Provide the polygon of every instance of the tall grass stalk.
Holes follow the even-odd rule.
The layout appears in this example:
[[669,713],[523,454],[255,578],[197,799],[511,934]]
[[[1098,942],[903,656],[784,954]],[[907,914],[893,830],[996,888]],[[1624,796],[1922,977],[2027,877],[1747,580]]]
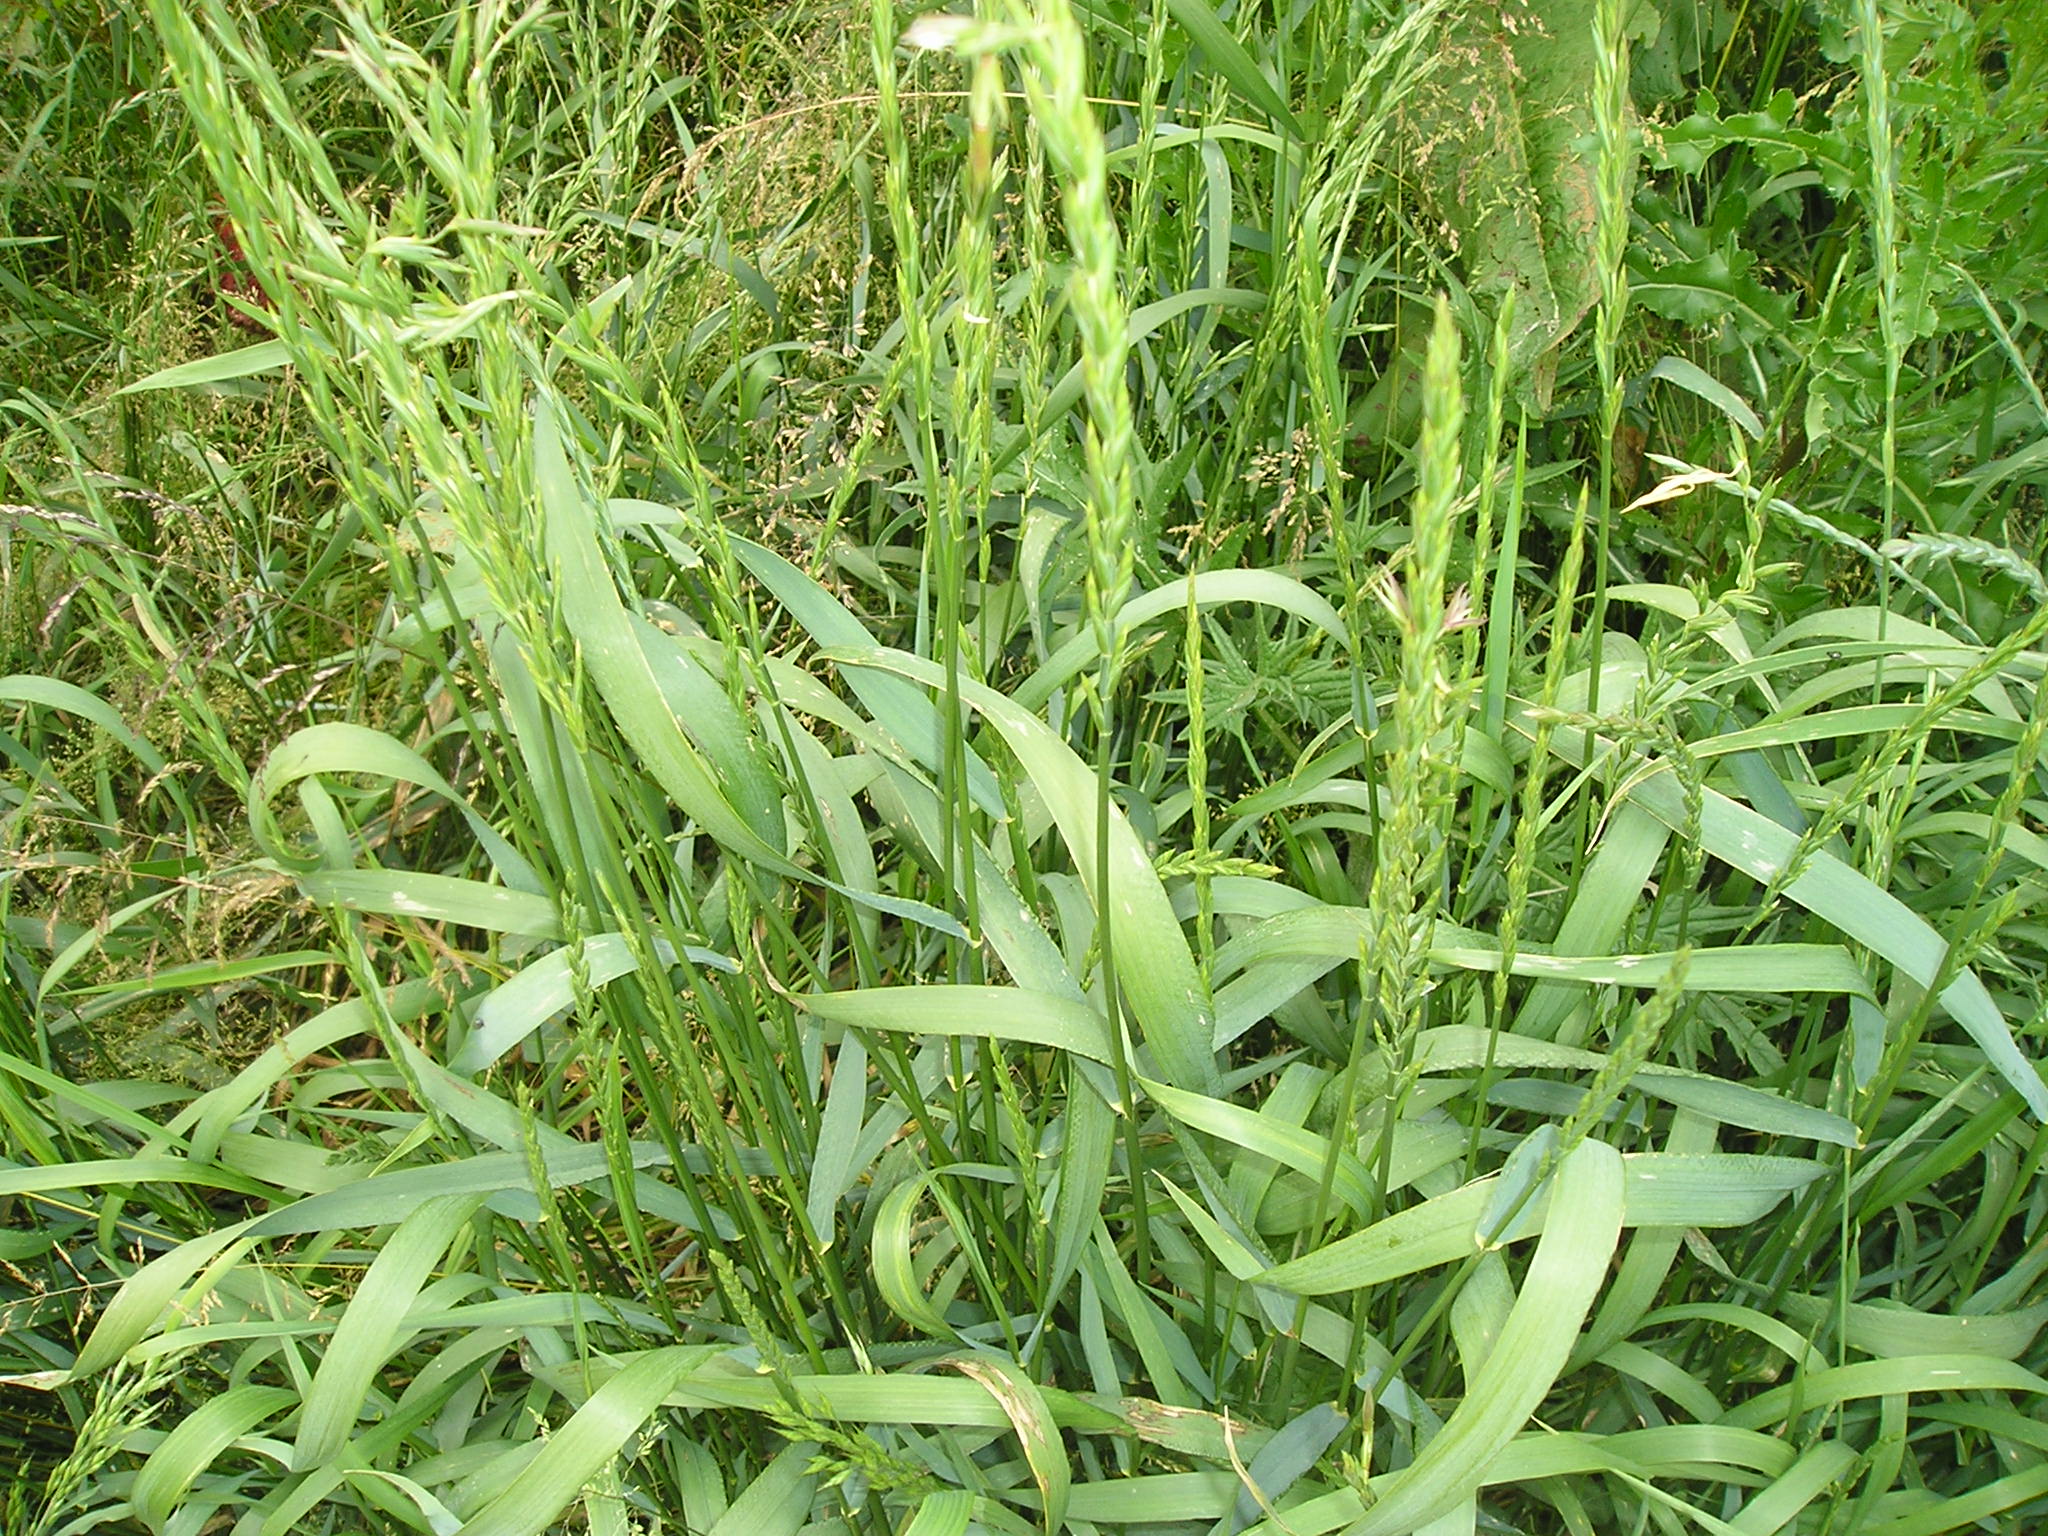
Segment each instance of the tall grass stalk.
[[[1859,0],[1855,11],[1857,65],[1864,96],[1866,144],[1868,157],[1872,256],[1878,282],[1877,318],[1884,373],[1880,442],[1880,509],[1884,546],[1889,546],[1896,535],[1897,455],[1897,408],[1904,342],[1899,325],[1899,229],[1896,191],[1897,153],[1891,122],[1891,88],[1885,61],[1885,26],[1881,0]],[[1887,560],[1878,567],[1880,639],[1891,610],[1890,564]],[[1881,696],[1884,670],[1881,659],[1873,679],[1873,700]]]
[[1116,620],[1134,581],[1136,513],[1132,473],[1134,431],[1124,369],[1128,353],[1128,308],[1121,290],[1120,242],[1108,201],[1107,169],[1102,137],[1086,97],[1087,46],[1067,0],[1043,0],[1032,12],[1017,6],[1007,13],[1030,32],[1022,63],[1025,93],[1049,160],[1059,173],[1064,226],[1074,254],[1067,301],[1078,335],[1088,427],[1083,440],[1088,483],[1084,612],[1099,658],[1088,700],[1096,745],[1096,941],[1101,989],[1110,1030],[1135,1218],[1134,1270],[1141,1278],[1150,1272],[1149,1202],[1117,980],[1115,918],[1109,895],[1115,702],[1122,675],[1125,638]]
[[[1446,302],[1439,298],[1425,365],[1423,430],[1418,452],[1419,486],[1411,518],[1411,537],[1402,566],[1381,571],[1375,594],[1393,618],[1400,640],[1400,660],[1382,777],[1388,809],[1380,821],[1369,898],[1371,936],[1361,968],[1361,994],[1331,1147],[1318,1193],[1320,1225],[1335,1177],[1335,1149],[1354,1137],[1370,1047],[1376,1043],[1391,1097],[1375,1153],[1379,1189],[1388,1188],[1399,1105],[1408,1088],[1413,1045],[1425,1022],[1429,959],[1447,851],[1451,764],[1442,756],[1453,699],[1448,657],[1447,580],[1460,497],[1464,406],[1457,337]],[[1363,1309],[1354,1314],[1354,1328],[1364,1329]]]
[[[951,778],[966,728],[959,693],[959,648],[964,619],[960,606],[961,565],[957,556],[929,558],[966,547],[962,496],[941,476],[935,346],[911,175],[911,150],[896,78],[897,25],[893,5],[878,0],[871,10],[871,34],[884,156],[884,200],[896,256],[894,267],[909,398],[926,515],[938,521],[944,540],[923,546],[928,561],[919,573],[920,655],[937,648],[945,657],[948,684],[944,705],[947,776],[941,878],[954,890],[963,867],[961,837],[972,832],[959,826],[959,784]],[[934,627],[928,630],[934,597],[937,605]]]
[[[994,212],[1002,189],[997,140],[1004,108],[1000,64],[985,54],[971,61],[969,141],[961,220],[954,253],[960,291],[953,330],[955,368],[951,410],[961,472],[948,478],[947,547],[957,553],[950,566],[963,576],[972,550],[976,590],[986,602],[991,574],[988,510],[993,491],[994,389],[1001,333],[994,272]],[[964,720],[950,718],[946,775],[956,810],[949,819],[948,882],[954,880],[951,824],[956,818],[967,853],[958,859],[957,884],[970,933],[978,931],[975,870],[971,851],[976,828],[968,786]],[[967,626],[957,589],[944,635],[950,692],[956,695]],[[989,662],[986,637],[972,662],[976,679],[985,675]]]
[[1588,626],[1591,673],[1587,707],[1590,713],[1599,711],[1610,558],[1615,435],[1620,427],[1623,397],[1619,349],[1628,300],[1628,281],[1625,263],[1630,217],[1628,198],[1634,154],[1629,125],[1629,48],[1625,0],[1596,0],[1593,13],[1595,150],[1593,166],[1595,201],[1594,257],[1599,284],[1593,345],[1599,392],[1594,578]]

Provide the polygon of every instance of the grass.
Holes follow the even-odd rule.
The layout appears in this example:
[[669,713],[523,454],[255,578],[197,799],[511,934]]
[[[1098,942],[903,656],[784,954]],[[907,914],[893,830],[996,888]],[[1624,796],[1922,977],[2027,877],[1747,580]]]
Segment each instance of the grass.
[[9,1532],[1012,1532],[2025,1532],[2048,1512],[2044,806],[2041,223],[2030,212],[2047,78],[2038,30],[2017,7],[1621,5],[1209,7],[998,0],[948,19],[874,6],[315,6],[61,0],[12,26],[0,99],[0,637],[0,830],[0,1414]]

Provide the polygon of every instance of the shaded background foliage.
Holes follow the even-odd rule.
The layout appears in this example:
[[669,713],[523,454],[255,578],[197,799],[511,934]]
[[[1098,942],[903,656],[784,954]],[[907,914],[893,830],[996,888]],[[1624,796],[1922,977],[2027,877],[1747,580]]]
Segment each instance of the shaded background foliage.
[[6,25],[0,226],[5,987],[0,987],[0,1439],[19,1464],[10,1530],[832,1531],[2026,1530],[2048,1495],[2042,1429],[2042,756],[2041,31],[2023,6],[1994,4],[1003,5],[951,21],[821,6],[257,7],[50,4]]

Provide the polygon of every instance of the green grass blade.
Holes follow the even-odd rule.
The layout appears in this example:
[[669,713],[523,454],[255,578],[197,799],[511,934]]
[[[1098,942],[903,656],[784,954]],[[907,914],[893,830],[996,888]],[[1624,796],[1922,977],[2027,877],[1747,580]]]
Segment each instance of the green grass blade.
[[957,1357],[945,1363],[983,1385],[1002,1409],[1018,1437],[1033,1479],[1038,1485],[1046,1531],[1058,1532],[1064,1523],[1069,1494],[1071,1474],[1066,1449],[1040,1386],[1013,1363],[990,1354]]
[[1333,1404],[1318,1404],[1299,1415],[1275,1432],[1246,1468],[1248,1486],[1240,1491],[1232,1518],[1238,1529],[1250,1524],[1262,1509],[1270,1513],[1275,1502],[1290,1491],[1294,1484],[1316,1467],[1323,1455],[1351,1421]]
[[137,1517],[156,1531],[162,1531],[177,1504],[228,1446],[258,1425],[300,1401],[295,1388],[243,1384],[214,1397],[176,1425],[137,1471],[128,1497]]
[[1661,379],[1696,396],[1718,410],[1753,441],[1761,439],[1765,426],[1752,407],[1733,390],[1687,359],[1668,355],[1659,360],[1644,376],[1646,380]]
[[311,900],[352,910],[448,923],[545,940],[560,939],[560,922],[551,897],[462,878],[412,871],[354,870],[316,871],[301,877],[299,886]]
[[974,1510],[974,1495],[962,1489],[946,1489],[924,1496],[911,1520],[903,1527],[901,1536],[965,1536]]
[[781,789],[767,769],[761,751],[725,687],[694,659],[679,638],[664,632],[639,613],[628,614],[629,626],[667,710],[702,752],[718,782],[748,826],[772,844],[782,836]]
[[932,1338],[950,1343],[957,1340],[956,1332],[930,1300],[919,1282],[915,1259],[913,1229],[918,1201],[931,1185],[931,1176],[924,1173],[895,1186],[881,1200],[875,1215],[869,1258],[874,1283],[881,1300],[902,1320]]
[[0,678],[0,703],[24,704],[60,710],[92,721],[130,752],[153,774],[165,768],[165,760],[149,743],[131,729],[118,711],[85,688],[59,679],[31,674],[15,674]]
[[254,1241],[247,1234],[252,1222],[241,1222],[189,1241],[147,1262],[124,1283],[102,1313],[70,1371],[75,1379],[85,1379],[106,1369],[163,1323],[180,1296],[210,1264],[221,1268],[236,1261]]
[[[1316,1181],[1321,1179],[1332,1158],[1328,1139],[1311,1131],[1219,1099],[1189,1093],[1141,1078],[1145,1091],[1175,1120],[1226,1142],[1253,1156],[1269,1159]],[[1336,1149],[1332,1190],[1359,1218],[1368,1218],[1376,1203],[1371,1176],[1355,1154],[1341,1147]]]
[[[731,540],[735,555],[821,647],[862,649],[876,645],[875,637],[839,600],[781,556],[741,537]],[[884,671],[860,670],[847,673],[847,684],[884,732],[902,744],[914,761],[935,772],[943,754],[944,730],[939,711],[919,688]],[[999,821],[1007,816],[1001,789],[985,761],[970,751],[968,761],[969,788],[977,808]]]
[[[962,701],[979,711],[1015,755],[1053,815],[1097,912],[1112,910],[1119,938],[1115,951],[1118,981],[1164,1076],[1177,1087],[1215,1095],[1221,1083],[1213,1056],[1210,1002],[1187,942],[1149,857],[1123,814],[1112,807],[1109,817],[1109,889],[1097,891],[1096,776],[1048,726],[996,691],[962,678],[958,686]],[[945,687],[945,672],[935,664],[897,651],[828,652],[841,665],[890,671],[935,689]]]
[[[1113,618],[1116,635],[1126,638],[1157,618],[1185,613],[1191,604],[1202,610],[1230,603],[1254,603],[1290,613],[1331,636],[1340,648],[1349,649],[1350,639],[1338,614],[1323,598],[1296,580],[1276,572],[1260,570],[1210,571],[1166,583],[1125,603]],[[1098,661],[1098,639],[1092,629],[1084,625],[1014,692],[1014,701],[1020,708],[1037,713],[1061,686]]]
[[424,787],[448,801],[461,814],[508,888],[537,893],[546,889],[529,864],[425,758],[385,733],[345,722],[329,722],[299,729],[272,751],[250,782],[248,808],[252,832],[266,852],[288,868],[300,869],[308,866],[288,845],[270,803],[290,785],[323,774],[367,774]]
[[1412,1466],[1369,1484],[1377,1496],[1352,1536],[1402,1536],[1478,1491],[1490,1464],[1541,1403],[1564,1364],[1605,1277],[1623,1224],[1624,1186],[1622,1158],[1603,1142],[1587,1141],[1567,1155],[1555,1175],[1548,1222],[1521,1291],[1491,1353],[1477,1369],[1468,1392],[1441,1431],[1420,1450]]
[[305,1398],[292,1458],[293,1469],[302,1472],[331,1460],[341,1452],[363,1411],[373,1381],[407,1333],[405,1318],[437,1263],[482,1204],[475,1194],[449,1194],[431,1199],[406,1216],[378,1253],[349,1300]]
[[[1846,1118],[1753,1086],[1657,1064],[1645,1064],[1632,1079],[1632,1088],[1723,1123],[1768,1134],[1815,1140],[1839,1146],[1858,1146],[1856,1127]],[[1417,1069],[1425,1073],[1475,1070],[1490,1060],[1501,1068],[1602,1072],[1611,1060],[1605,1054],[1513,1036],[1497,1035],[1476,1026],[1451,1025],[1424,1032],[1418,1039]]]
[[1868,1398],[1934,1392],[2018,1392],[2048,1398],[2048,1380],[2013,1362],[1975,1354],[1914,1356],[1861,1362],[1808,1372],[1795,1381],[1766,1391],[1730,1410],[1721,1421],[1731,1427],[1756,1429],[1787,1423],[1789,1415],[1825,1410],[1839,1404]]
[[1867,1536],[1936,1536],[1943,1532],[1966,1529],[1984,1529],[1984,1523],[2009,1510],[2037,1503],[2048,1495],[2048,1466],[2037,1466],[1982,1485],[1919,1510],[1867,1526]]
[[[1302,1295],[1321,1295],[1364,1288],[1460,1260],[1476,1252],[1474,1233],[1492,1202],[1498,1178],[1490,1176],[1401,1212],[1257,1276],[1258,1282]],[[1744,1226],[1761,1218],[1791,1194],[1822,1176],[1823,1165],[1808,1160],[1735,1154],[1678,1155],[1652,1153],[1623,1156],[1624,1220],[1629,1226]],[[1505,1233],[1505,1241],[1523,1240],[1547,1227],[1548,1191],[1538,1193]]]
[[855,1155],[867,1117],[868,1059],[863,1041],[856,1035],[844,1039],[833,1059],[832,1077],[821,1116],[806,1198],[806,1212],[822,1243],[829,1248],[835,1237],[835,1214],[841,1199],[866,1170],[866,1160]]
[[[1942,971],[1948,945],[1923,917],[1825,850],[1802,850],[1798,835],[1710,788],[1703,791],[1698,834],[1708,852],[1762,881],[1779,880],[1797,857],[1800,872],[1782,887],[1786,896],[1883,957],[1923,986],[1933,986]],[[2011,1029],[1975,972],[1965,968],[1943,987],[1939,1001],[2038,1118],[2048,1121],[2048,1083],[2015,1043]],[[1628,796],[1682,835],[1689,824],[1684,793],[1667,772],[1629,785]],[[1553,739],[1568,758],[1575,754],[1563,745],[1577,734],[1559,730]]]
[[[471,1030],[448,1063],[455,1073],[474,1074],[496,1061],[577,1000],[579,985],[593,989],[639,970],[640,961],[634,944],[624,934],[610,933],[593,936],[535,960],[485,995],[475,1007]],[[715,952],[686,944],[681,952],[694,967],[737,973],[739,962]],[[672,961],[676,958],[665,941],[656,940],[656,957]]]
[[576,480],[563,448],[554,404],[543,397],[534,412],[534,470],[561,612],[580,648],[582,658],[619,731],[636,752],[643,767],[682,810],[729,850],[779,873],[797,874],[782,850],[780,824],[753,821],[729,800],[714,764],[699,751],[677,721],[634,624],[599,549],[596,511]]
[[24,1168],[0,1164],[0,1197],[74,1189],[119,1188],[149,1183],[186,1184],[201,1188],[215,1188],[259,1198],[266,1193],[266,1185],[214,1165],[201,1165],[174,1155],[157,1154]]
[[1111,1059],[1107,1027],[1099,1012],[1087,1003],[1011,988],[971,985],[928,984],[915,986],[860,989],[800,996],[797,1001],[807,1011],[829,1022],[865,1029],[962,1038],[1001,1040],[1051,1047],[1105,1063]]
[[282,370],[292,363],[291,346],[283,340],[271,340],[157,370],[124,386],[115,393],[121,396],[224,382]]
[[1840,1440],[1832,1439],[1810,1447],[1776,1482],[1752,1495],[1728,1526],[1740,1536],[1776,1536],[1796,1519],[1800,1512],[1825,1494],[1833,1484],[1847,1481],[1861,1459],[1856,1451]]
[[1264,112],[1297,141],[1305,137],[1302,126],[1276,88],[1228,26],[1204,0],[1164,0],[1169,14],[1206,53],[1211,63],[1240,97]]
[[[586,1400],[565,1424],[552,1431],[539,1451],[486,1506],[465,1523],[459,1536],[541,1536],[659,1411],[664,1398],[701,1355],[699,1350],[679,1347],[639,1353]],[[795,1523],[784,1525],[784,1506],[806,1488],[799,1461],[796,1476],[789,1476],[786,1466],[799,1451],[806,1460],[812,1448],[792,1446],[770,1466],[775,1482],[761,1497],[749,1503],[750,1487],[714,1529],[765,1533],[772,1528],[794,1531]],[[745,1505],[745,1521],[734,1520]]]
[[1794,1292],[1783,1297],[1781,1304],[1789,1315],[1806,1328],[1843,1322],[1845,1339],[1853,1350],[1881,1358],[1949,1354],[1972,1354],[2012,1361],[2020,1360],[2048,1321],[2048,1301],[2004,1313],[1940,1315],[1901,1305],[1838,1304],[1834,1299]]

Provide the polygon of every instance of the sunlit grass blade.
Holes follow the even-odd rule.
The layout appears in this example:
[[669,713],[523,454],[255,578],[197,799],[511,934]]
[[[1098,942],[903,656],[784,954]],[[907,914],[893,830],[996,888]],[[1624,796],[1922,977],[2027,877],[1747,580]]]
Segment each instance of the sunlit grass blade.
[[1231,1144],[1253,1156],[1266,1158],[1311,1178],[1319,1178],[1334,1154],[1337,1163],[1332,1189],[1356,1217],[1368,1218],[1375,1204],[1372,1176],[1353,1154],[1340,1147],[1333,1152],[1326,1138],[1300,1127],[1285,1124],[1237,1105],[1146,1081],[1145,1089],[1173,1119]]
[[[1489,1177],[1414,1206],[1259,1275],[1258,1282],[1305,1295],[1324,1295],[1376,1285],[1474,1255],[1474,1233],[1492,1203],[1498,1178]],[[1678,1155],[1649,1153],[1622,1156],[1623,1221],[1629,1226],[1742,1226],[1755,1221],[1823,1174],[1822,1164],[1803,1159],[1735,1154]],[[1517,1242],[1546,1229],[1549,1194],[1546,1188],[1525,1204],[1500,1239]]]
[[222,1452],[254,1428],[300,1401],[295,1388],[246,1384],[229,1389],[180,1422],[151,1453],[135,1477],[129,1498],[137,1516],[155,1531],[165,1527],[179,1501]]
[[901,988],[856,989],[803,996],[798,1001],[809,1012],[829,1022],[871,1030],[1007,1041],[1051,1047],[1105,1063],[1111,1058],[1105,1021],[1092,1005],[1055,996],[992,986],[928,984]]
[[1738,1428],[1759,1428],[1787,1423],[1787,1416],[1825,1410],[1838,1404],[1868,1398],[1920,1392],[2016,1392],[2037,1398],[2048,1394],[2048,1381],[2015,1363],[1983,1354],[1912,1356],[1866,1361],[1806,1373],[1796,1382],[1761,1393],[1726,1413],[1722,1422]]
[[336,1457],[365,1408],[372,1382],[405,1334],[404,1318],[441,1257],[483,1203],[478,1195],[448,1194],[427,1201],[408,1215],[380,1250],[344,1310],[305,1399],[293,1448],[293,1468],[303,1471]]
[[[1099,889],[1095,776],[1044,723],[991,689],[962,680],[962,700],[980,712],[1015,755],[1058,824],[1079,875],[1098,911],[1110,910],[1128,941],[1116,947],[1118,979],[1163,1073],[1177,1086],[1213,1094],[1219,1081],[1212,1053],[1210,1005],[1186,940],[1155,870],[1124,816],[1112,809],[1107,819],[1109,887]],[[936,665],[899,652],[832,652],[839,664],[894,672],[935,688],[943,681]]]
[[[641,1353],[594,1392],[485,1507],[463,1526],[467,1536],[538,1536],[556,1522],[594,1478],[649,1422],[677,1381],[698,1358],[694,1350],[679,1348]],[[733,1514],[745,1505],[748,1530],[766,1531],[787,1517],[787,1504],[803,1485],[803,1477],[772,1470],[773,1484],[749,1505],[743,1493],[717,1529],[742,1529]],[[778,1470],[797,1459],[803,1447],[791,1446],[773,1466]]]
[[542,400],[533,416],[535,476],[565,622],[579,642],[584,660],[620,731],[640,755],[646,769],[686,812],[731,850],[780,873],[790,868],[781,846],[782,827],[766,823],[750,803],[748,815],[732,803],[713,764],[693,745],[670,710],[651,662],[600,553],[596,522],[563,448],[552,402]]
[[314,872],[300,877],[300,886],[311,899],[352,910],[459,924],[488,931],[548,940],[560,938],[560,919],[549,897],[463,878],[416,872],[352,870]]
[[211,384],[281,371],[292,362],[292,353],[288,344],[277,339],[158,370],[124,386],[117,392],[122,395]]
[[1557,1168],[1547,1224],[1520,1293],[1487,1357],[1474,1371],[1466,1397],[1410,1467],[1369,1484],[1377,1497],[1354,1530],[1357,1536],[1391,1536],[1437,1517],[1478,1488],[1486,1468],[1540,1404],[1562,1367],[1604,1280],[1623,1222],[1623,1170],[1620,1156],[1602,1142],[1588,1140],[1568,1154]]
[[[457,1072],[474,1074],[499,1059],[576,1001],[578,995],[640,970],[641,963],[634,946],[620,933],[596,934],[533,961],[479,999],[471,1016],[472,1029],[452,1053],[450,1067]],[[736,973],[738,961],[698,946],[683,946],[680,956],[700,968]],[[679,957],[664,941],[655,941],[655,954],[672,962]]]

